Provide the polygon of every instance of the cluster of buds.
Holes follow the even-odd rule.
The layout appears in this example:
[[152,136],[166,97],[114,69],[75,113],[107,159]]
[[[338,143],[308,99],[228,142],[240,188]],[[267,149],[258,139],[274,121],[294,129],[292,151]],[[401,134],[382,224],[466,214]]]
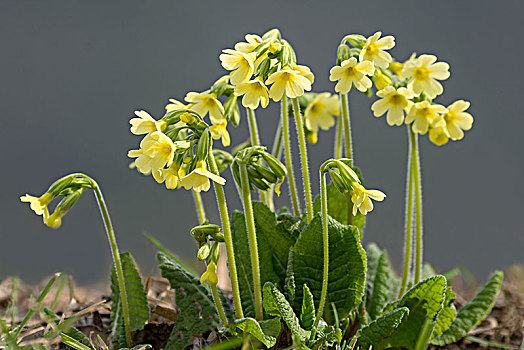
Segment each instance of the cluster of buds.
[[446,107],[432,101],[444,92],[441,81],[450,77],[448,62],[437,62],[437,57],[433,55],[423,54],[417,57],[415,53],[405,62],[395,62],[387,51],[395,46],[394,36],[380,37],[382,32],[378,32],[368,38],[358,34],[354,34],[344,37],[339,47],[337,57],[337,66],[332,68],[330,79],[334,81],[338,80],[335,90],[346,94],[351,88],[352,84],[361,91],[371,96],[372,80],[377,90],[376,95],[381,98],[372,105],[374,116],[379,117],[387,113],[386,121],[390,126],[410,125],[413,131],[419,134],[428,134],[430,141],[439,146],[447,143],[450,139],[455,141],[464,138],[464,131],[471,129],[473,122],[473,117],[465,111],[471,106],[469,102],[462,100],[458,100]]
[[[251,147],[247,147],[236,153],[232,166],[232,172],[235,180],[240,187],[241,185],[241,181],[240,166],[246,166],[250,189],[254,191],[255,187],[263,191],[268,190],[274,183],[276,195],[280,195],[280,187],[284,180],[287,174],[286,167],[275,157],[266,151],[266,147],[258,146]],[[262,159],[267,165],[267,167],[260,164]]]
[[[77,174],[72,174],[61,178],[53,183],[43,195],[37,197],[27,194],[19,198],[23,202],[30,203],[30,208],[38,215],[42,215],[44,224],[49,227],[57,229],[61,226],[62,219],[65,215],[74,205],[81,196],[86,188],[93,188],[94,185],[92,181],[81,175]],[[52,214],[49,214],[48,206],[55,198],[62,198],[56,206]]]
[[322,177],[326,172],[330,175],[332,182],[339,192],[343,194],[349,193],[353,205],[352,212],[355,216],[359,210],[362,215],[365,215],[373,209],[372,199],[376,201],[383,201],[386,196],[384,193],[378,190],[368,190],[362,185],[358,176],[351,167],[351,159],[342,158],[340,159],[330,159],[323,163],[320,168],[320,173]]
[[220,256],[220,242],[224,242],[224,235],[220,232],[220,228],[218,225],[206,223],[195,227],[191,230],[191,234],[196,240],[198,247],[198,251],[197,256],[199,260],[206,262],[207,268],[205,272],[202,275],[200,280],[202,284],[206,283],[212,286],[218,284],[217,266]]
[[157,121],[144,111],[136,112],[137,118],[131,119],[131,132],[137,135],[146,134],[140,144],[140,149],[128,151],[128,156],[136,159],[133,164],[142,173],[146,175],[151,174],[158,183],[165,183],[166,188],[171,189],[181,188],[192,189],[198,192],[210,189],[210,179],[222,185],[225,183],[225,179],[207,170],[207,160],[210,154],[212,144],[210,127],[197,112],[187,109],[178,109],[167,112],[163,118]]

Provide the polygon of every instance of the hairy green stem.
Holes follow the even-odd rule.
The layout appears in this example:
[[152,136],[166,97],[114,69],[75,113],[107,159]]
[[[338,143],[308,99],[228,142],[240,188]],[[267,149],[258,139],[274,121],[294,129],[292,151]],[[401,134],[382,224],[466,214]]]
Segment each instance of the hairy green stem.
[[293,208],[294,216],[300,216],[300,210],[298,196],[296,189],[293,167],[292,163],[291,150],[289,130],[289,120],[287,102],[287,97],[283,96],[281,105],[282,111],[282,123],[284,143],[285,157],[286,166],[287,170],[287,175],[289,186],[289,190]]
[[[236,315],[237,318],[244,318],[239,290],[238,277],[234,251],[231,231],[228,210],[224,191],[222,185],[214,183],[215,192],[219,210],[225,241],[228,264],[234,303]],[[211,172],[219,176],[218,168],[211,148],[208,157]]]
[[[408,139],[408,160],[407,162],[408,166],[406,180],[406,193],[405,230],[404,260],[403,273],[401,285],[398,297],[400,298],[405,292],[412,262],[411,258],[412,256],[412,246],[413,236],[412,238],[413,230],[413,206],[414,202],[413,197],[414,180],[413,176],[414,174],[412,160],[414,156],[415,149],[412,145],[411,136]],[[410,127],[408,124],[408,134],[411,135],[409,131]]]
[[[343,125],[343,121],[341,117],[339,117],[337,120],[336,135],[335,139],[334,152],[334,159],[338,159],[342,158],[342,145]],[[342,116],[342,112],[341,110],[340,116],[341,116]]]
[[[251,142],[252,146],[259,146],[260,144],[260,140],[258,128],[255,115],[254,110],[248,107],[249,108],[246,108],[248,116],[248,124],[250,135]],[[263,203],[268,204],[267,201],[267,194],[265,191],[259,190],[260,199]]]
[[195,204],[197,210],[197,214],[199,221],[200,224],[202,224],[207,221],[207,220],[203,203],[202,198],[200,192],[199,192],[192,190]]
[[302,171],[304,189],[305,195],[306,207],[307,219],[307,223],[311,222],[313,218],[313,206],[309,173],[306,143],[302,118],[299,105],[298,98],[292,99],[295,121],[298,137],[300,151]]
[[421,175],[418,141],[418,135],[413,132],[412,128],[410,128],[410,133],[411,145],[413,149],[411,162],[412,162],[414,182],[415,198],[415,255],[414,278],[414,283],[416,284],[421,280],[422,264],[422,248],[423,250],[422,241],[423,228],[422,215],[422,198]]
[[211,285],[212,295],[220,318],[223,325],[226,326],[228,325],[228,321],[221,301],[217,285]]
[[348,95],[342,93],[340,94],[341,104],[342,116],[344,127],[345,154],[346,158],[353,159],[352,145],[351,138],[351,131],[350,114],[348,100]]
[[260,273],[258,248],[255,225],[253,210],[250,191],[249,179],[246,164],[239,164],[240,166],[241,190],[245,216],[247,232],[248,232],[250,254],[251,260],[253,279],[256,320],[263,320],[262,290],[261,286]]
[[[280,160],[281,156],[282,146],[282,123],[283,122],[279,121],[273,143],[272,147],[271,154],[279,160]],[[275,211],[274,200],[274,189],[275,185],[271,183],[269,191],[268,192],[267,202],[270,209],[270,210]]]
[[317,327],[321,317],[322,316],[327,294],[327,290],[329,269],[329,245],[328,222],[327,192],[326,179],[325,173],[322,169],[320,172],[320,185],[321,207],[322,224],[323,236],[323,276],[321,294],[317,314],[313,325],[313,329]]

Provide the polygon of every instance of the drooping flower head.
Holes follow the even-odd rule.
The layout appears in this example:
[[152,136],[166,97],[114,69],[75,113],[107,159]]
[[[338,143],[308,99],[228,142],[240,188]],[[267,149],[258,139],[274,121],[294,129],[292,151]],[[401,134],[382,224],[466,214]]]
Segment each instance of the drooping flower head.
[[411,95],[407,88],[402,87],[397,89],[392,86],[388,86],[377,92],[377,96],[382,98],[372,104],[371,108],[375,117],[379,117],[387,112],[387,123],[392,126],[395,125],[399,126],[403,124],[405,115],[405,110],[408,106]]
[[19,198],[23,202],[30,203],[30,208],[38,215],[44,215],[42,216],[48,215],[48,210],[47,205],[52,201],[53,197],[51,193],[46,192],[42,196],[38,197],[27,194]]
[[384,193],[378,190],[368,190],[364,188],[361,184],[354,182],[353,185],[353,189],[351,192],[351,200],[353,203],[352,213],[355,215],[357,214],[357,209],[363,215],[365,215],[373,209],[373,204],[371,200],[372,199],[376,201],[383,201],[386,196]]
[[245,53],[240,51],[236,51],[231,49],[227,49],[223,50],[224,53],[219,56],[223,67],[227,70],[233,71],[231,74],[230,80],[233,85],[238,85],[248,81],[251,77],[254,71],[254,62],[256,58],[256,53]]
[[427,101],[420,102],[414,103],[411,107],[405,120],[406,124],[413,123],[412,130],[417,133],[422,134],[427,134],[429,126],[436,128],[444,125],[442,114],[449,112],[444,106],[437,104],[432,104]]
[[423,92],[428,97],[432,99],[443,93],[443,86],[436,80],[445,80],[450,76],[448,63],[442,62],[436,62],[437,56],[424,54],[413,60],[410,60],[403,65],[402,76],[409,79],[407,88],[415,94],[413,95],[419,95]]
[[156,131],[161,131],[165,129],[167,125],[165,121],[161,120],[157,121],[145,111],[141,110],[139,111],[135,111],[135,115],[139,118],[132,118],[130,121],[131,126],[130,130],[133,134],[137,135],[146,134]]
[[306,109],[304,115],[306,128],[313,133],[316,134],[319,128],[323,130],[327,130],[332,127],[335,123],[334,115],[337,116],[340,114],[340,105],[338,96],[330,94],[328,91],[317,95],[309,104]]
[[382,33],[379,31],[367,39],[359,55],[359,61],[362,62],[367,60],[373,62],[377,66],[381,68],[386,69],[391,61],[392,63],[392,58],[390,54],[383,50],[389,50],[395,46],[395,40],[393,36],[387,36],[380,38]]
[[305,91],[311,91],[311,81],[300,73],[302,72],[287,67],[274,73],[269,76],[266,82],[267,85],[273,84],[270,89],[269,96],[276,102],[280,101],[284,95],[290,98],[295,98],[303,95]]
[[204,191],[208,191],[210,187],[210,179],[219,184],[224,185],[226,181],[225,179],[208,171],[205,161],[199,161],[193,171],[186,175],[182,167],[179,171],[179,184],[187,190],[192,189],[198,192]]
[[373,75],[375,70],[373,63],[369,61],[358,62],[354,56],[340,63],[341,65],[332,67],[330,71],[330,75],[329,79],[332,81],[338,81],[335,87],[335,92],[348,93],[354,85],[359,91],[364,92],[372,86],[372,81],[365,75]]
[[195,92],[190,92],[186,94],[185,101],[193,103],[190,109],[199,114],[199,115],[203,117],[208,113],[212,123],[220,123],[224,118],[224,108],[222,104],[216,97],[216,96],[208,92],[203,92],[199,93]]
[[246,82],[235,87],[234,94],[238,96],[243,96],[242,101],[242,105],[247,108],[256,109],[260,105],[264,108],[266,108],[269,102],[269,95],[268,90],[266,86],[260,78],[256,78],[256,79]]

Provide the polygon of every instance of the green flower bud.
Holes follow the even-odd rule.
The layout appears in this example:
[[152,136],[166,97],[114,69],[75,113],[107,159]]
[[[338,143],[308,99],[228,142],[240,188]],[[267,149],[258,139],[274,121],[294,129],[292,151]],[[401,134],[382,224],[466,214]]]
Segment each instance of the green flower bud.
[[346,42],[350,44],[352,46],[356,48],[362,48],[366,42],[367,38],[359,34],[352,34],[346,36],[342,39],[342,43]]
[[263,179],[263,175],[258,172],[252,165],[248,165],[246,166],[247,170],[248,176],[250,179],[254,178],[259,179]]
[[58,196],[60,192],[69,186],[74,179],[75,175],[68,175],[64,177],[63,177],[52,184],[50,186],[48,190],[47,189],[47,193],[49,193],[54,197]]
[[240,171],[239,166],[237,162],[233,162],[231,167],[233,175],[235,181],[239,187],[241,186],[241,182]]
[[211,248],[211,249],[210,253],[206,262],[209,264],[212,263],[218,264],[221,252],[220,243],[216,242],[214,242]]
[[71,209],[82,194],[85,188],[81,188],[72,192],[61,200],[58,204],[53,213],[47,218],[44,217],[44,223],[49,227],[57,229],[61,226],[62,221],[62,217]]
[[255,71],[255,76],[260,76],[265,77],[267,76],[271,66],[271,59],[269,58],[264,58],[257,68],[256,73]]
[[269,153],[267,152],[261,152],[261,155],[264,160],[272,171],[278,178],[283,179],[286,175],[287,177],[287,171],[285,166],[275,157]]
[[339,192],[343,193],[347,193],[349,190],[348,185],[347,187],[346,183],[338,173],[331,169],[329,169],[329,173],[333,183]]
[[339,160],[335,160],[335,163],[340,173],[340,174],[344,180],[348,185],[351,189],[351,183],[354,182],[360,183],[360,181],[357,174],[349,167],[350,166]]
[[254,164],[253,166],[257,173],[261,175],[263,179],[270,183],[274,183],[273,184],[278,182],[278,177],[270,170],[258,164]]
[[235,127],[238,126],[240,119],[240,114],[237,102],[238,96],[231,94],[226,100],[223,104],[226,118],[231,121],[231,122]]
[[198,141],[195,158],[197,162],[201,160],[206,160],[208,155],[211,144],[211,138],[209,129],[206,129],[201,135],[199,140]]
[[210,254],[211,250],[210,242],[208,241],[198,249],[198,251],[197,256],[199,260],[203,260],[207,259]]
[[337,65],[341,65],[342,62],[350,58],[351,56],[350,52],[350,48],[346,45],[345,44],[341,44],[338,48],[337,53]]
[[262,37],[263,40],[272,39],[280,39],[281,37],[280,31],[278,29],[274,28],[266,32]]
[[263,191],[265,191],[269,189],[270,187],[263,179],[253,178],[250,177],[249,179],[250,183],[259,189]]
[[229,75],[225,75],[220,78],[214,83],[210,89],[210,93],[215,95],[216,96],[221,96],[224,92],[225,89],[227,89],[229,80]]

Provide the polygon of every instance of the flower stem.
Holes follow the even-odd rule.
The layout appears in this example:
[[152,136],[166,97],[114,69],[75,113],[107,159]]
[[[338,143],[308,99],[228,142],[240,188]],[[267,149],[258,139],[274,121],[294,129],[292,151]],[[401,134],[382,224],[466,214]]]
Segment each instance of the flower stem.
[[247,229],[249,241],[249,245],[252,269],[254,290],[255,310],[256,320],[263,320],[262,297],[260,274],[259,259],[258,248],[255,225],[250,190],[249,181],[246,164],[239,164],[240,166],[241,187],[242,197],[244,208]]
[[323,252],[324,256],[323,261],[323,276],[321,293],[318,310],[313,326],[313,328],[316,328],[319,322],[322,315],[325,304],[327,293],[328,278],[329,268],[329,246],[328,223],[327,190],[326,181],[326,177],[324,171],[320,170],[320,184],[321,206],[322,223],[323,237]]
[[[214,183],[215,192],[218,204],[225,241],[231,284],[236,315],[237,318],[244,318],[241,302],[239,289],[237,269],[236,264],[231,231],[228,210],[224,191],[222,185]],[[215,175],[219,175],[218,168],[211,148],[208,156],[210,169]]]
[[86,178],[91,181],[93,190],[94,190],[96,199],[105,225],[107,236],[109,240],[111,251],[113,258],[119,287],[123,313],[125,330],[126,342],[127,346],[131,347],[132,342],[131,341],[130,320],[128,304],[125,286],[123,271],[118,248],[116,240],[110,218],[102,193],[96,181],[87,176],[83,175]]
[[336,136],[335,140],[334,151],[334,159],[338,159],[342,158],[342,145],[343,125],[343,120],[339,117],[337,120]]
[[295,216],[300,216],[300,210],[298,196],[296,189],[292,162],[289,129],[289,120],[287,102],[287,97],[283,96],[281,105],[282,111],[282,120],[283,134],[286,166],[287,170],[290,196],[292,201],[293,211]]
[[228,321],[226,316],[224,310],[220,297],[217,285],[211,285],[211,288],[214,301],[222,323],[225,327],[226,326],[228,325]]
[[348,95],[342,93],[340,94],[341,104],[342,116],[344,127],[345,152],[345,156],[350,159],[353,159],[352,145],[351,138],[351,133],[350,114],[348,100]]
[[411,134],[409,131],[410,126],[408,124],[408,132],[410,137],[408,139],[408,166],[406,180],[406,209],[405,226],[406,230],[405,234],[404,261],[403,273],[401,285],[399,292],[399,298],[405,293],[406,288],[412,261],[412,246],[413,236],[412,238],[413,230],[413,206],[414,202],[413,198],[414,176],[413,165],[412,161],[415,151],[411,141]]
[[197,215],[199,220],[199,223],[202,224],[207,221],[202,199],[200,192],[194,191],[193,189],[192,193],[193,191],[194,200],[197,211]]
[[307,151],[303,123],[299,105],[298,98],[291,99],[292,100],[296,126],[298,136],[301,160],[302,172],[304,188],[306,204],[307,219],[307,223],[311,222],[313,218],[313,208],[308,164]]
[[[215,285],[211,285],[212,295],[219,315],[222,322],[224,326],[228,326],[228,321],[226,316],[224,310],[221,300],[219,296],[218,287]],[[199,223],[202,224],[207,221],[204,207],[200,192],[195,191],[193,190],[194,199],[195,201],[195,205],[197,209],[197,214],[199,219]]]
[[[282,133],[282,123],[283,122],[279,121],[273,143],[272,147],[271,154],[279,160],[280,160],[281,156],[282,148],[282,138],[283,140]],[[267,200],[269,208],[273,211],[275,210],[274,201],[274,190],[275,185],[271,184],[268,192],[268,196]]]
[[[248,116],[248,123],[250,135],[251,142],[252,146],[258,146],[260,145],[260,141],[258,128],[255,115],[254,110],[248,107],[249,108],[246,108]],[[259,190],[260,199],[263,203],[267,204],[267,194],[265,191]]]
[[411,162],[412,162],[414,182],[415,196],[415,255],[414,278],[414,284],[417,284],[421,280],[422,264],[422,234],[423,230],[422,213],[422,195],[421,174],[419,154],[418,143],[418,135],[413,132],[412,128],[410,128],[410,133],[411,145],[413,149]]

